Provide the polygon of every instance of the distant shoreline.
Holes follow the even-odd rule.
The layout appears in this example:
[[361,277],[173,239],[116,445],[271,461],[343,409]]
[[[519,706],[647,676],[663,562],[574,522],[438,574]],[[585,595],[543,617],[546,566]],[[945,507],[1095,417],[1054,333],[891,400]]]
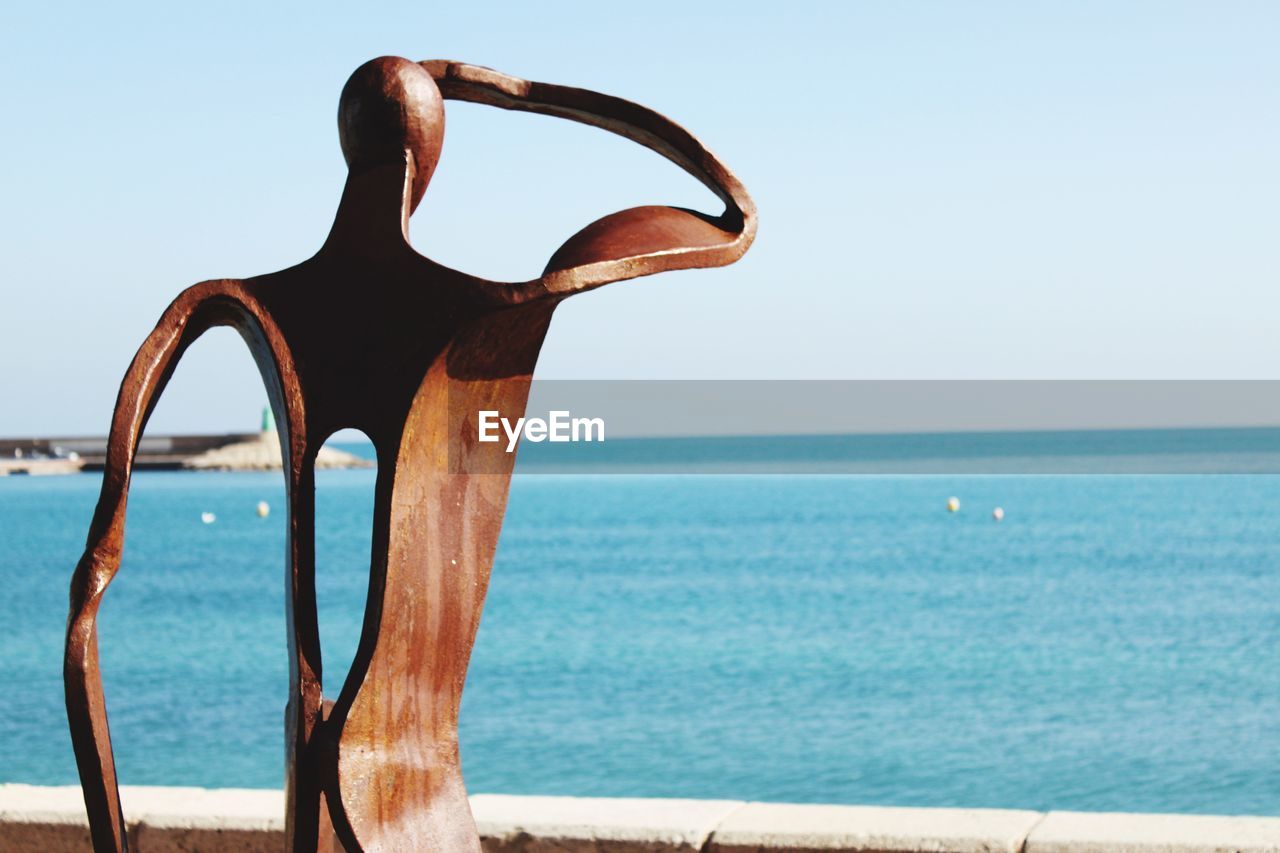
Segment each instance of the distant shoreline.
[[[673,437],[619,437],[592,444],[522,444],[517,469],[521,473],[775,474],[970,475],[1113,474],[1280,474],[1280,427],[1161,428],[760,435]],[[212,435],[182,435],[143,437],[135,470],[268,470],[279,467],[278,443],[273,432]],[[105,463],[105,438],[0,438],[0,476],[6,466],[39,464],[56,473],[101,471]],[[319,467],[373,467],[372,446],[367,442],[330,442]],[[78,468],[67,456],[77,454]]]
[[[135,471],[226,470],[272,470],[281,468],[279,444],[275,432],[263,432],[199,435],[145,436],[140,440],[133,466]],[[104,437],[31,437],[0,440],[0,476],[17,475],[44,475],[101,472],[105,469],[108,439]],[[325,447],[316,467],[335,468],[372,467],[366,458]]]

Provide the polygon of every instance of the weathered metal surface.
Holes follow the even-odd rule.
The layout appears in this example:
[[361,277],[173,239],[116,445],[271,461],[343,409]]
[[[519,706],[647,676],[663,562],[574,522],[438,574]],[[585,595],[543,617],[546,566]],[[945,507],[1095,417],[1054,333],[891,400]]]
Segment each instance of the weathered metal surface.
[[[96,850],[119,851],[127,847],[98,662],[96,619],[103,593],[120,565],[130,473],[145,422],[182,353],[205,329],[222,324],[237,328],[255,356],[280,427],[288,495],[287,613],[290,680],[286,716],[287,840],[291,851],[315,851],[332,830],[347,850],[480,850],[459,767],[456,725],[461,694],[507,499],[513,455],[475,440],[474,415],[481,408],[522,415],[534,366],[555,306],[566,296],[604,284],[668,270],[729,264],[745,253],[755,234],[754,205],[737,179],[686,130],[642,106],[585,90],[534,83],[462,63],[379,58],[357,69],[340,96],[339,131],[350,172],[330,235],[316,256],[287,270],[250,279],[204,281],[179,294],[139,351],[125,376],[113,416],[103,485],[86,548],[73,577],[65,659],[66,700],[72,736]],[[408,218],[425,192],[442,148],[445,98],[557,116],[604,128],[659,152],[701,180],[727,204],[718,217],[667,207],[640,207],[610,215],[581,230],[555,252],[540,278],[512,283],[490,281],[449,269],[417,253],[407,241]],[[363,633],[353,664],[334,702],[323,699],[314,571],[314,456],[328,435],[353,426],[370,436],[378,457],[370,583]]]

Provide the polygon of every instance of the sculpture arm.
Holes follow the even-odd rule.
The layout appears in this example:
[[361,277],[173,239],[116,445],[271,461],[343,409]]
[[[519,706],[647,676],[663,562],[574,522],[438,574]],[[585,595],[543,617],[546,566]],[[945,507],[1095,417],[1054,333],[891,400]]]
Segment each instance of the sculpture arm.
[[223,282],[205,282],[187,289],[169,306],[134,358],[123,381],[113,415],[102,487],[85,549],[72,579],[64,663],[64,682],[68,715],[95,851],[121,851],[126,848],[125,827],[120,804],[98,658],[96,618],[103,593],[120,566],[128,488],[139,439],[156,402],[184,350],[208,328],[219,323],[216,298]]
[[540,280],[515,287],[528,289],[527,296],[566,294],[612,282],[669,270],[728,265],[743,255],[756,233],[756,208],[740,181],[686,129],[657,113],[630,101],[582,89],[521,80],[487,68],[442,60],[421,63],[436,81],[444,97],[569,119],[608,130],[656,151],[698,179],[726,203],[726,210],[717,217],[674,207],[651,206],[632,208],[604,217],[578,232],[555,252]]

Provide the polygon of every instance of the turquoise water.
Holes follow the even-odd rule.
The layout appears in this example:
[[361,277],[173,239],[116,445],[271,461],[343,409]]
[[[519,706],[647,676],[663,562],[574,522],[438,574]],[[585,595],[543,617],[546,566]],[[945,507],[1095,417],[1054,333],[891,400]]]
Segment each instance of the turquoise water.
[[[1280,478],[1272,476],[580,476],[517,477],[464,701],[461,742],[468,787],[477,792],[696,797],[915,805],[1280,814],[1280,571]],[[277,474],[143,473],[135,478],[124,567],[107,596],[102,619],[102,658],[121,778],[129,784],[280,786],[285,665],[283,602],[283,495]],[[98,476],[0,479],[0,780],[62,785],[76,780],[62,706],[60,659],[67,584],[96,498]],[[372,471],[319,474],[321,619],[331,696],[354,651],[366,581]],[[253,510],[260,499],[276,510],[264,521]],[[950,494],[962,498],[960,513],[943,510]],[[989,515],[998,504],[1007,514],[999,525]]]

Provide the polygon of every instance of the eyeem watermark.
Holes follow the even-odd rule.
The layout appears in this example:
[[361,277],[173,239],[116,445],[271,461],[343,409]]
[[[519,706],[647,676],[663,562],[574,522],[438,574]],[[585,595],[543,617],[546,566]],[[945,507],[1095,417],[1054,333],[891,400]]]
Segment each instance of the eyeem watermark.
[[554,442],[605,441],[605,426],[603,418],[574,418],[568,410],[550,410],[548,419],[519,417],[514,423],[495,410],[480,410],[478,414],[478,441],[485,443],[496,443],[502,440],[499,430],[505,434],[507,442],[506,452],[513,452],[521,436],[528,441],[536,443],[547,441]]

